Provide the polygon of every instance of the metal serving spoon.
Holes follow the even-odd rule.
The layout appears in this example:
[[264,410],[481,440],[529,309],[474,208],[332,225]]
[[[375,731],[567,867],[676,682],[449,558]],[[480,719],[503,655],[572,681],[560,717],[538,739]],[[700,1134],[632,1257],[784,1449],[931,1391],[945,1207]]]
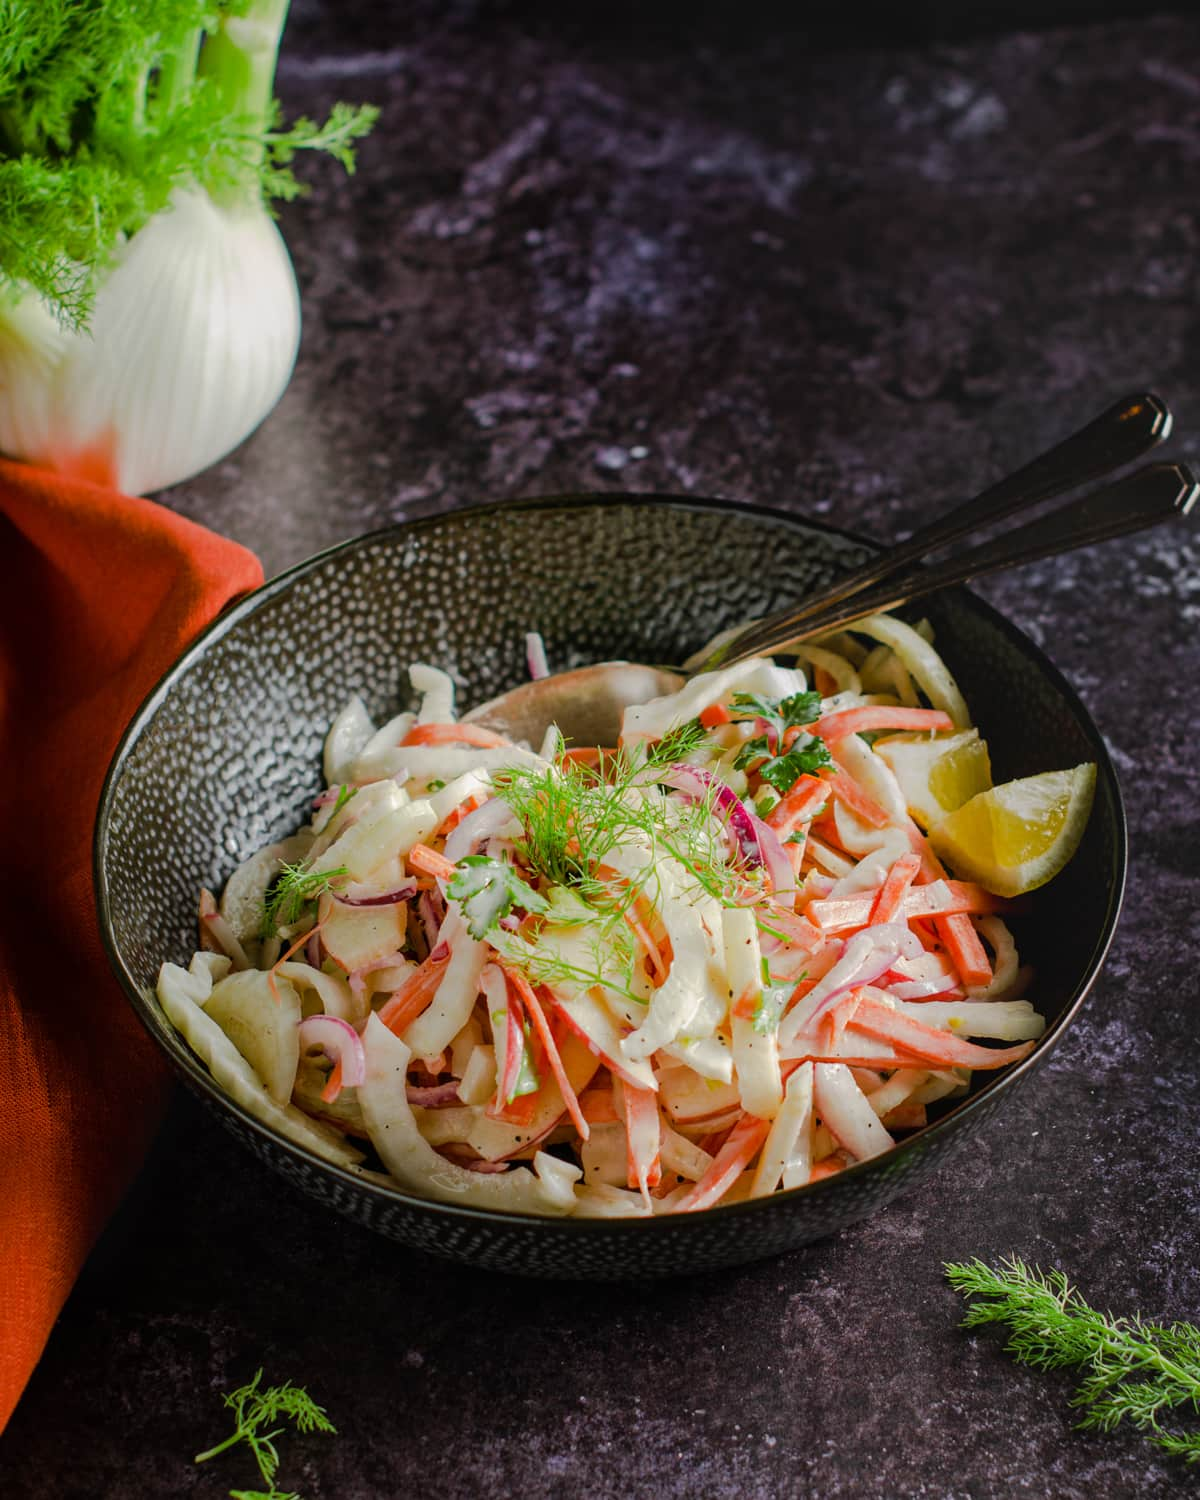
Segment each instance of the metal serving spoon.
[[719,637],[691,659],[683,671],[626,662],[604,662],[525,683],[472,710],[464,719],[536,745],[554,722],[570,742],[582,745],[615,745],[624,708],[679,689],[688,675],[771,653],[788,643],[832,632],[865,615],[893,609],[935,591],[991,573],[1147,528],[1190,510],[1200,490],[1192,471],[1182,463],[1154,463],[992,538],[930,564],[928,556],[993,523],[1039,505],[1130,463],[1168,436],[1173,422],[1167,404],[1152,394],[1139,394],[1118,402],[1084,428],[1005,479],[787,609]]

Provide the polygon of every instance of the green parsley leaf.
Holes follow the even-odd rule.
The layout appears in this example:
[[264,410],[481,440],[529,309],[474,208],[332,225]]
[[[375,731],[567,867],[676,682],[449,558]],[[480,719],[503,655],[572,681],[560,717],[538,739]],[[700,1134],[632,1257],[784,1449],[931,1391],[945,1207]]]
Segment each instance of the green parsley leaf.
[[789,727],[809,724],[820,716],[822,698],[816,691],[806,691],[778,700],[769,700],[759,695],[742,693],[734,694],[731,703],[731,714],[736,719],[761,718],[775,731],[778,742]]
[[756,769],[761,780],[772,787],[782,796],[788,792],[802,774],[811,774],[834,763],[825,742],[812,735],[801,734],[784,756],[771,756],[766,737],[758,737],[747,742],[738,753],[734,763],[736,769],[746,771]]
[[757,769],[760,779],[784,796],[802,774],[810,774],[834,762],[823,741],[807,733],[798,735],[785,755],[773,754],[771,746],[781,746],[788,730],[813,722],[820,714],[821,694],[809,691],[774,701],[752,694],[734,694],[732,708],[737,718],[753,718],[766,721],[774,736],[759,735],[744,743],[734,761],[735,769],[746,771]]
[[757,768],[760,779],[772,786],[783,796],[792,788],[801,775],[815,773],[818,769],[833,765],[832,756],[824,742],[813,736],[801,736],[784,756],[773,758]]
[[511,863],[473,854],[458,861],[457,869],[447,888],[447,895],[460,904],[470,935],[477,940],[482,940],[516,905],[528,912],[543,914],[549,909],[549,903],[522,879]]

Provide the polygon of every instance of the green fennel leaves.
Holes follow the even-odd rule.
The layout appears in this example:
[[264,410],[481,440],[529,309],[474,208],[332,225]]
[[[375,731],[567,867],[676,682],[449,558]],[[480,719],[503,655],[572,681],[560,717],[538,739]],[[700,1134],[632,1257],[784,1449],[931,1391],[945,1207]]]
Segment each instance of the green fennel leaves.
[[1166,1453],[1190,1463],[1200,1462],[1200,1430],[1182,1431],[1162,1423],[1174,1413],[1195,1417],[1200,1411],[1200,1328],[1182,1321],[1163,1326],[1137,1317],[1114,1316],[1092,1308],[1059,1270],[1044,1272],[1011,1255],[992,1268],[977,1258],[969,1263],[946,1263],[944,1270],[952,1286],[972,1301],[963,1327],[997,1324],[1009,1330],[1005,1349],[1021,1362],[1036,1369],[1077,1368],[1085,1373],[1070,1403],[1082,1412],[1080,1429],[1110,1432],[1126,1420]]
[[268,938],[274,935],[280,925],[290,926],[300,920],[309,904],[314,903],[339,880],[344,880],[348,873],[347,867],[343,866],[327,871],[309,871],[303,863],[291,864],[284,863],[270,888],[264,905],[260,928],[260,937]]
[[233,1500],[302,1500],[296,1493],[279,1491],[274,1484],[280,1461],[275,1442],[285,1427],[270,1425],[281,1419],[303,1433],[315,1431],[335,1433],[336,1429],[321,1406],[316,1404],[305,1389],[286,1382],[281,1386],[260,1387],[263,1373],[261,1367],[249,1383],[224,1396],[225,1406],[233,1410],[236,1425],[233,1433],[219,1444],[195,1456],[195,1463],[205,1462],[240,1443],[245,1443],[254,1455],[266,1490],[230,1490]]
[[122,241],[167,207],[177,189],[196,188],[227,204],[295,196],[302,190],[289,166],[299,151],[325,152],[352,170],[354,142],[369,131],[379,111],[337,103],[324,123],[303,118],[285,126],[273,95],[275,68],[287,7],[283,0],[39,0],[34,4],[5,7],[0,32],[0,288],[39,293],[67,328],[86,326],[99,279]]

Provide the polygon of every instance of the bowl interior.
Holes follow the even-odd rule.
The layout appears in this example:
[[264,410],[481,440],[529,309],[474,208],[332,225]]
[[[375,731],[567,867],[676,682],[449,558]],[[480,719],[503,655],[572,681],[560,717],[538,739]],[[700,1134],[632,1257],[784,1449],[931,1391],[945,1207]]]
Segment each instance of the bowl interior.
[[[328,724],[354,692],[379,721],[409,705],[408,664],[422,659],[447,669],[456,680],[463,709],[524,679],[524,633],[541,631],[553,670],[613,657],[669,662],[681,660],[717,629],[779,607],[863,558],[871,544],[824,527],[748,507],[657,497],[579,497],[467,511],[358,539],[299,566],[232,610],[195,645],[147,700],[118,751],[101,806],[97,837],[97,884],[105,942],[146,1024],[192,1081],[211,1094],[216,1087],[149,998],[162,961],[187,962],[194,947],[197,890],[204,884],[217,891],[240,860],[304,822],[321,781],[321,748]],[[1075,1005],[1111,934],[1123,881],[1124,833],[1117,783],[1100,737],[1073,693],[1032,643],[971,595],[954,591],[922,609],[990,747],[996,781],[1091,760],[1100,762],[1095,808],[1079,855],[1018,924],[1018,947],[1040,972],[1032,997],[1055,1031]],[[980,1092],[1003,1081],[977,1075]]]

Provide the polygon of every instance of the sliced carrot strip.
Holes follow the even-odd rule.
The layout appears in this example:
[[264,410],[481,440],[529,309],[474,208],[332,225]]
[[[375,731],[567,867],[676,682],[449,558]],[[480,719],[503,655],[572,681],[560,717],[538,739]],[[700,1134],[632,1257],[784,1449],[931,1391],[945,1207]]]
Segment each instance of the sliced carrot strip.
[[805,773],[797,781],[780,802],[775,805],[765,819],[766,823],[782,838],[795,831],[802,823],[810,821],[819,808],[827,799],[829,793],[827,784],[818,777]]
[[679,1211],[695,1211],[709,1207],[718,1202],[759,1150],[770,1128],[770,1121],[743,1114],[714,1158],[713,1162],[704,1175],[678,1204]]
[[790,1057],[781,1063],[781,1074],[785,1082],[792,1072],[804,1062],[838,1063],[853,1068],[867,1068],[872,1070],[927,1069],[928,1063],[915,1055],[899,1051],[889,1054],[856,1055],[853,1046],[854,1039],[844,1035],[836,1050],[830,1051],[815,1042],[800,1055]]
[[328,1103],[334,1103],[341,1092],[343,1073],[342,1059],[340,1057],[335,1060],[334,1066],[320,1094],[321,1101]]
[[583,1140],[587,1140],[590,1133],[587,1120],[581,1110],[580,1103],[563,1064],[560,1053],[541,1003],[524,975],[518,970],[502,963],[501,966],[511,990],[515,990],[529,1017],[540,1041],[552,1074],[562,1095],[565,1107]]
[[268,974],[268,986],[276,1004],[281,1004],[281,1000],[277,986],[277,969],[303,946],[307,944],[310,938],[321,931],[325,924],[324,920],[318,922],[299,937],[295,941],[275,962]]
[[578,1096],[580,1111],[586,1121],[590,1124],[617,1123],[620,1119],[614,1104],[611,1085],[603,1088],[589,1088]]
[[401,1035],[414,1020],[427,1009],[440,985],[448,958],[426,959],[384,1005],[378,1012],[379,1019],[397,1035]]
[[923,1128],[927,1123],[926,1105],[907,1101],[890,1110],[882,1121],[889,1130],[912,1129]]
[[729,710],[721,704],[717,703],[707,706],[698,716],[701,726],[707,730],[732,722],[732,716]]
[[914,852],[897,858],[889,871],[872,904],[869,915],[870,924],[890,923],[903,906],[907,890],[919,872],[920,860]]
[[497,1090],[494,1099],[484,1112],[494,1117],[513,1118],[509,1112],[516,1108],[519,1114],[532,1095],[515,1095],[524,1047],[523,1013],[519,993],[515,993],[509,972],[501,966],[505,979],[506,1000],[505,1035],[505,1050],[502,1063],[498,1068]]
[[1011,904],[974,883],[944,880],[945,894],[932,885],[914,886],[901,892],[901,899],[889,917],[876,916],[875,904],[883,894],[883,888],[877,893],[815,900],[809,903],[806,914],[827,934],[884,920],[910,921],[929,918],[942,919],[962,914],[993,914],[1011,910]]
[[837,1174],[844,1169],[845,1165],[841,1160],[835,1157],[829,1157],[813,1165],[810,1172],[809,1183],[816,1182]]
[[792,946],[799,947],[807,953],[814,953],[823,945],[825,938],[823,931],[806,916],[782,908],[778,903],[773,902],[757,910],[757,925],[761,933],[779,937]]
[[992,967],[986,951],[967,914],[952,914],[937,918],[936,928],[947,953],[966,985],[979,986],[988,984],[992,977]]
[[810,731],[829,743],[853,734],[883,730],[948,731],[955,727],[952,719],[943,711],[895,706],[868,706],[841,710],[825,716],[809,727]]
[[899,1049],[928,1062],[983,1070],[999,1068],[1023,1059],[1032,1051],[1035,1043],[1031,1041],[1007,1048],[993,1049],[966,1041],[950,1033],[929,1026],[906,1014],[865,997],[846,1029],[889,1042]]
[[565,762],[585,766],[594,770],[599,770],[603,765],[604,757],[610,753],[600,746],[579,746],[570,748],[563,752],[561,759]]
[[623,1083],[621,1091],[624,1120],[627,1138],[627,1182],[629,1187],[640,1189],[644,1194],[661,1183],[662,1171],[660,1154],[661,1124],[656,1094],[648,1089],[638,1089]]
[[[650,961],[656,979],[660,984],[666,979],[673,957],[670,941],[652,904],[644,892],[635,892],[631,903],[621,914],[639,942]],[[627,889],[630,884],[629,880],[609,866],[601,864],[596,867],[597,877]]]
[[865,821],[877,827],[886,827],[891,821],[889,814],[865,792],[851,776],[842,770],[831,771],[827,767],[821,775],[831,791],[847,808]]
[[474,724],[460,723],[450,724],[432,723],[414,725],[400,742],[402,747],[452,745],[457,744],[483,748],[506,748],[511,745],[511,741],[493,731]]
[[831,1052],[836,1052],[841,1044],[842,1036],[848,1023],[853,1018],[862,1000],[861,990],[851,990],[831,1007],[821,1018],[819,1025],[826,1045]]
[[664,983],[669,971],[669,965],[665,962],[656,942],[634,907],[626,907],[622,914],[624,920],[643,949],[650,964],[654,980],[659,984]]
[[412,847],[407,860],[409,868],[442,880],[451,880],[457,871],[457,866],[442,854],[421,843],[417,843]]
[[472,796],[456,807],[450,812],[439,826],[438,833],[443,836],[447,835],[472,812],[476,810],[482,803],[483,798]]

